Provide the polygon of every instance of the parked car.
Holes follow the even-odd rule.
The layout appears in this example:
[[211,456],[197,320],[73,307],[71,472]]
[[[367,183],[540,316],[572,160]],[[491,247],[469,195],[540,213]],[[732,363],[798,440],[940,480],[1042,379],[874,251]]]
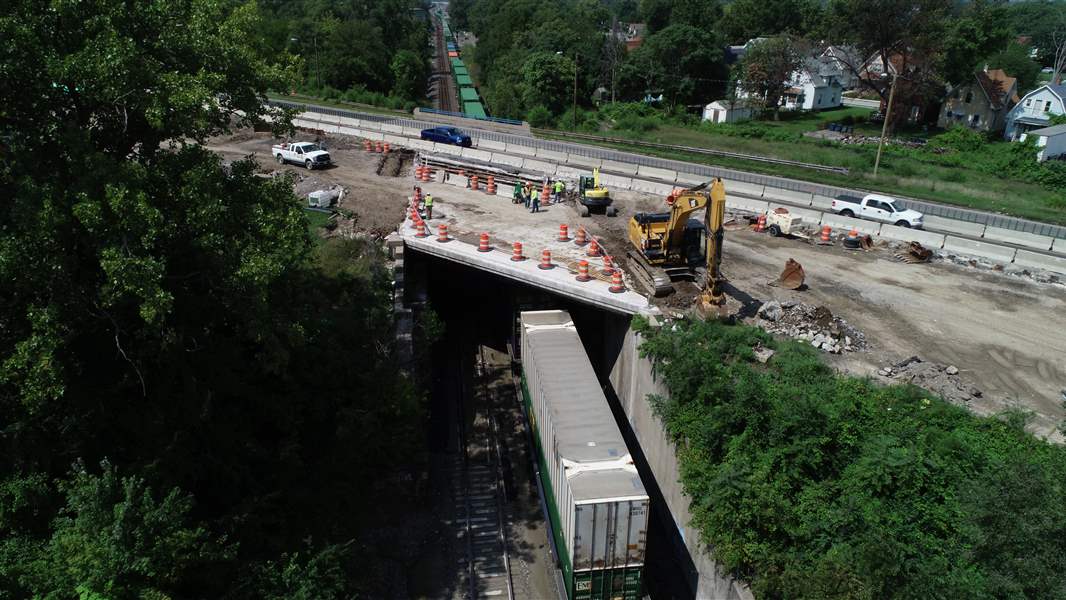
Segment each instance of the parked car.
[[272,154],[280,165],[287,162],[300,164],[309,170],[316,168],[325,168],[331,164],[331,158],[328,152],[311,142],[297,142],[272,146]]
[[862,218],[903,227],[922,228],[924,217],[922,213],[909,209],[905,209],[898,206],[898,200],[888,196],[873,194],[868,194],[861,198],[846,196],[839,196],[833,200],[831,207],[834,212],[842,216]]
[[468,147],[473,144],[469,135],[454,127],[436,127],[422,130],[420,136],[422,140]]

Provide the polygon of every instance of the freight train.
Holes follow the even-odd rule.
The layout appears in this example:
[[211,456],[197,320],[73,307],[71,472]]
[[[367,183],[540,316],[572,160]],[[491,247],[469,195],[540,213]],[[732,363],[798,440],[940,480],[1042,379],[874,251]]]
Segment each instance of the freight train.
[[475,118],[488,118],[483,103],[476,90],[467,68],[461,58],[460,48],[449,25],[447,18],[442,16],[443,30],[447,53],[451,64],[452,75],[460,97],[459,102],[465,116]]
[[553,541],[569,600],[639,600],[642,596],[642,580],[649,515],[649,498],[568,311],[557,310],[521,312],[519,316],[522,371],[521,386],[524,405],[535,446],[540,473],[540,481],[552,531]]

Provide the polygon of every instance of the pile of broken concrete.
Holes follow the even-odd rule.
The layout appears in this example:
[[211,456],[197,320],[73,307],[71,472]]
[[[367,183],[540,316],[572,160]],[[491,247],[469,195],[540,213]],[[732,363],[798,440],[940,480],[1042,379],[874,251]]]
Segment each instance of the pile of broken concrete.
[[760,307],[757,314],[759,320],[758,325],[768,332],[783,335],[808,342],[813,346],[825,352],[834,354],[863,350],[866,346],[865,334],[850,325],[843,319],[833,315],[829,309],[823,306],[813,306],[793,301],[769,301]]
[[939,395],[949,402],[959,404],[968,402],[982,396],[982,392],[978,389],[963,382],[959,374],[959,370],[956,366],[927,362],[916,356],[912,357],[893,365],[882,368],[878,371],[878,375],[900,382],[909,383]]

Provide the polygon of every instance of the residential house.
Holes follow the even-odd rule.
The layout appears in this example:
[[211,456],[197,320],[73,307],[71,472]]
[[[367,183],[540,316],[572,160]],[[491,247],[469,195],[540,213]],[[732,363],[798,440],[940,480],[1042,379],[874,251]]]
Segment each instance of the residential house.
[[782,97],[782,107],[789,110],[822,110],[841,106],[843,89],[839,79],[840,73],[832,61],[821,57],[811,57],[806,59],[801,67],[793,73],[788,83],[788,87]]
[[1007,111],[1018,101],[1016,79],[1007,75],[1002,69],[987,69],[975,73],[972,80],[950,88],[941,109],[937,123],[938,127],[946,129],[958,125],[963,125],[975,130],[989,132],[1001,131],[1005,127]]
[[1037,156],[1038,161],[1044,161],[1049,159],[1062,157],[1066,156],[1066,124],[1053,126],[1029,131],[1020,135],[1019,141],[1024,141],[1030,137],[1035,139],[1036,146],[1040,149]]
[[844,90],[851,90],[858,86],[859,82],[858,72],[862,63],[857,51],[850,46],[836,45],[828,45],[822,53],[819,58],[826,61],[834,67],[838,73],[837,78]]
[[1026,94],[1020,100],[1007,114],[1004,136],[1007,140],[1015,141],[1021,139],[1022,134],[1034,130],[1048,127],[1051,123],[1051,116],[1066,114],[1066,83],[1057,85],[1044,85]]
[[724,99],[715,101],[706,105],[703,109],[702,117],[704,121],[709,121],[713,123],[731,123],[751,120],[756,113],[758,108],[748,100],[742,99],[732,100]]

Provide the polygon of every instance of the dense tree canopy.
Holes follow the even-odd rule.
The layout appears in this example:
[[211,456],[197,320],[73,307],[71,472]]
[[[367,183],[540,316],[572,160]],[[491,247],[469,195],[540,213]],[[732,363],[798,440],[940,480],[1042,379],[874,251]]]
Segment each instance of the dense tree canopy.
[[[29,0],[10,2],[0,20],[0,140],[4,151],[0,179],[0,448],[0,598],[276,598],[314,579],[304,566],[318,560],[314,574],[342,568],[348,542],[360,533],[342,516],[360,512],[360,485],[393,466],[398,453],[419,448],[421,417],[419,397],[392,363],[389,344],[391,298],[388,277],[371,247],[355,241],[315,248],[290,179],[259,177],[251,160],[227,165],[197,142],[262,116],[265,91],[293,85],[297,62],[264,46],[255,5],[213,0],[145,4],[110,0],[52,4],[48,10]],[[343,566],[343,598],[355,595],[368,574]]]

